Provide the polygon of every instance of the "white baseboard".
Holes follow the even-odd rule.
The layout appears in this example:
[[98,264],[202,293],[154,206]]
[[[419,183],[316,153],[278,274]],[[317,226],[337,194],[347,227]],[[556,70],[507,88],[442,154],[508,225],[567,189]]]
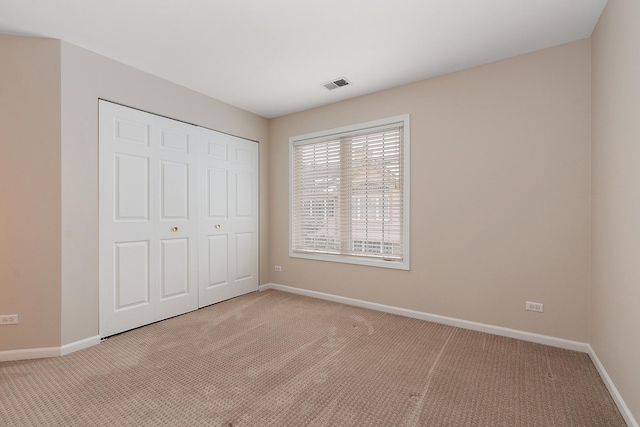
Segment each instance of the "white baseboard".
[[585,343],[512,329],[459,319],[376,303],[314,291],[271,283],[259,286],[259,290],[273,289],[331,301],[359,307],[366,308],[437,323],[513,338],[536,343],[543,344],[588,353],[589,349],[589,345]]
[[60,356],[60,347],[48,347],[46,348],[36,348],[26,349],[12,350],[0,351],[0,362],[22,360],[42,358],[53,357]]
[[0,362],[23,360],[43,358],[63,356],[82,349],[98,344],[100,341],[100,336],[95,336],[58,347],[37,348],[13,350],[4,351],[0,351]]
[[91,337],[78,341],[69,344],[63,345],[60,349],[61,356],[63,356],[95,345],[100,343],[101,337],[96,335],[96,336]]
[[588,353],[590,357],[612,397],[628,426],[633,427],[639,427],[639,425],[614,384],[603,365],[597,356],[594,349],[589,344],[588,349]]

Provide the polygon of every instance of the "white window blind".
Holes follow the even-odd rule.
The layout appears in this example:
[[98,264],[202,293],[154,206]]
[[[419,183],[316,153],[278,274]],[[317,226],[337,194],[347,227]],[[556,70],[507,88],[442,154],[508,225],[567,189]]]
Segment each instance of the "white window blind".
[[312,254],[339,255],[354,258],[374,259],[383,262],[405,262],[405,191],[404,121],[308,139],[292,140],[292,166],[292,206],[291,219],[292,223],[291,250],[297,254]]

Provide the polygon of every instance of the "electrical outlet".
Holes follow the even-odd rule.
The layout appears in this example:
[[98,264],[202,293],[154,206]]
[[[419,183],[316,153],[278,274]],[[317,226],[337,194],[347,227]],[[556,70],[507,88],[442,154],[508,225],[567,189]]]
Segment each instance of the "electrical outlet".
[[275,271],[280,272],[282,271],[282,267],[278,265],[275,266]]
[[526,310],[531,311],[539,312],[543,312],[544,310],[544,304],[540,303],[532,302],[528,302],[527,300],[526,305]]
[[18,324],[18,315],[16,314],[14,315],[0,315],[0,325]]

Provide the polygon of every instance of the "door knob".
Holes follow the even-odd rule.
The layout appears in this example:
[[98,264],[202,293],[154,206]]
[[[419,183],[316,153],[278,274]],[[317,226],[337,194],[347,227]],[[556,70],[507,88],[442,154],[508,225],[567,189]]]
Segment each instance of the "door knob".
[[176,232],[180,229],[176,226],[174,226],[172,229],[173,232]]
[[220,229],[221,227],[221,225],[220,224],[216,224],[215,227],[216,229]]

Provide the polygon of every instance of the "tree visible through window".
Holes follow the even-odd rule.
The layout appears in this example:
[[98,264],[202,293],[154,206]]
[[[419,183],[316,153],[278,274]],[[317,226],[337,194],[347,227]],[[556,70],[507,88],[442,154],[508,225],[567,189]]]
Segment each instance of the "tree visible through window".
[[291,138],[291,255],[302,257],[377,265],[408,269],[407,217],[408,193],[406,154],[408,147],[408,116],[384,121],[312,135]]

